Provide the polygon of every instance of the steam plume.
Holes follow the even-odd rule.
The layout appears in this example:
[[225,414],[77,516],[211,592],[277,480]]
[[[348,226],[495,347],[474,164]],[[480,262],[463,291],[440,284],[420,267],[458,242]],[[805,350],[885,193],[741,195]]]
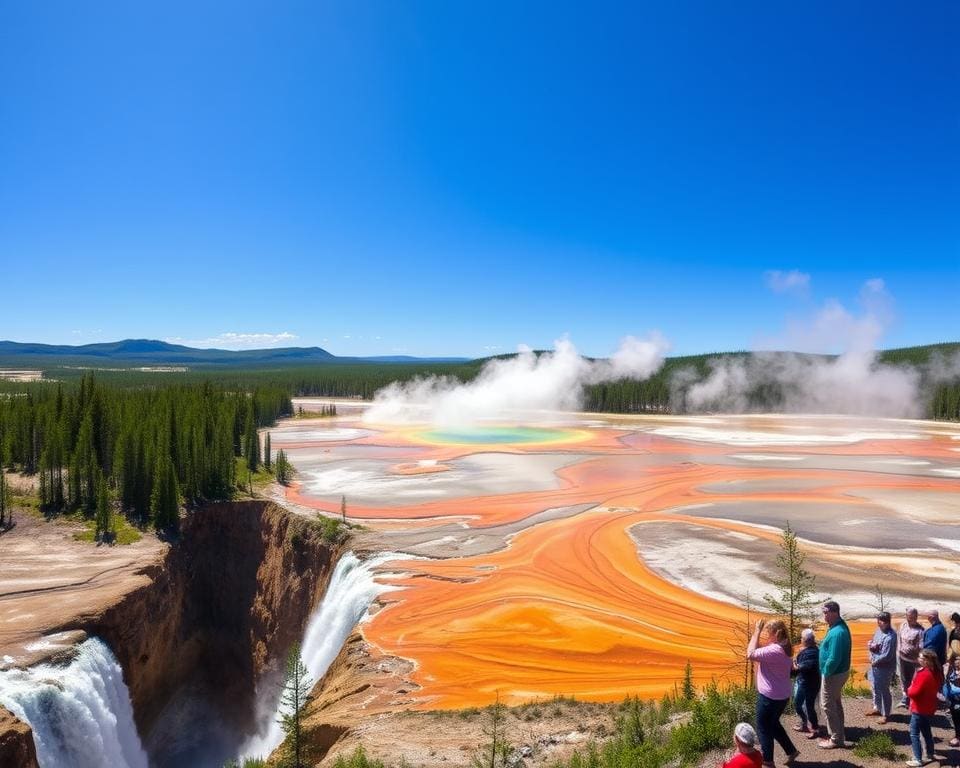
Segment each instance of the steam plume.
[[[746,357],[715,358],[709,362],[710,372],[703,381],[690,369],[679,371],[672,380],[676,408],[689,411],[744,412],[751,409],[756,393],[765,389],[782,393],[783,401],[778,409],[788,412],[825,413],[895,417],[917,417],[923,415],[923,401],[920,395],[921,372],[917,368],[880,363],[875,348],[893,319],[892,301],[881,279],[871,279],[864,284],[860,297],[861,311],[855,314],[836,301],[828,301],[808,322],[790,324],[783,338],[767,341],[768,345],[803,351],[832,349],[841,353],[835,357],[775,352],[758,352]],[[947,377],[957,361],[940,360],[937,364],[940,374],[929,369],[923,373],[928,380]]]
[[643,379],[652,375],[662,366],[669,344],[659,333],[653,332],[643,339],[627,336],[610,359],[592,361],[580,356],[572,342],[565,338],[555,342],[555,351],[539,355],[524,347],[516,357],[488,361],[474,380],[464,383],[450,377],[419,378],[405,384],[393,383],[376,393],[372,407],[365,412],[364,420],[372,423],[425,422],[441,425],[463,425],[486,419],[518,418],[545,410],[576,410],[581,406],[583,386],[625,378]]

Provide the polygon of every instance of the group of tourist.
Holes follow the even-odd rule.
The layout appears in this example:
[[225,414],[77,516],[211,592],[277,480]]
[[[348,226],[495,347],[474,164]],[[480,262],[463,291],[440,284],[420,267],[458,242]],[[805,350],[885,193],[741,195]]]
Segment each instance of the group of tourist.
[[[756,728],[744,722],[737,725],[734,734],[735,754],[722,768],[774,768],[774,743],[781,745],[789,764],[799,753],[780,719],[792,696],[799,722],[793,729],[809,739],[817,739],[820,749],[836,749],[846,745],[842,691],[849,676],[852,646],[851,635],[835,601],[827,601],[821,609],[828,629],[819,647],[812,629],[803,629],[796,658],[786,624],[778,619],[767,623],[759,619],[748,645],[747,658],[756,663]],[[877,628],[867,646],[870,664],[867,675],[871,688],[873,705],[866,715],[885,725],[893,709],[892,683],[898,673],[903,694],[898,706],[910,709],[910,734],[913,758],[905,765],[916,768],[934,759],[934,746],[931,725],[937,710],[943,703],[949,708],[955,733],[950,746],[960,746],[960,613],[951,614],[953,628],[948,635],[936,610],[926,611],[927,628],[919,622],[919,611],[909,608],[898,630],[892,629],[890,613],[883,611],[876,615]],[[826,735],[822,734],[817,709],[818,697],[826,722]]]

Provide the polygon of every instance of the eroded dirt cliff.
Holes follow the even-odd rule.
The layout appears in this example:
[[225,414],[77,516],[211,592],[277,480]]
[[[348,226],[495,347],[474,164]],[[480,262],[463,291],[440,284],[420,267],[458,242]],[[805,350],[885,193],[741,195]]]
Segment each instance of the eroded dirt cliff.
[[181,538],[160,565],[147,568],[148,584],[125,595],[116,605],[80,620],[79,626],[107,641],[122,665],[133,703],[137,726],[151,759],[159,766],[186,764],[182,761],[213,760],[236,746],[237,734],[250,730],[256,717],[254,690],[270,684],[287,649],[301,636],[309,614],[326,588],[338,552],[310,523],[265,500],[214,504],[191,513],[184,522]]
[[0,766],[9,766],[13,768],[39,768],[31,728],[0,706]]

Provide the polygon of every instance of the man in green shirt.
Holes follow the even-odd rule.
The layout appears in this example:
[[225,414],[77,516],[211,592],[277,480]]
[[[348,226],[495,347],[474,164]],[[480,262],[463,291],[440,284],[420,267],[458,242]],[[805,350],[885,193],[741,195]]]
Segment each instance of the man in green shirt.
[[849,629],[840,615],[839,606],[835,601],[828,601],[822,606],[823,617],[829,628],[820,646],[819,660],[822,679],[821,690],[821,704],[827,720],[829,738],[818,743],[819,747],[827,750],[845,746],[844,713],[842,703],[842,689],[849,675],[852,643]]

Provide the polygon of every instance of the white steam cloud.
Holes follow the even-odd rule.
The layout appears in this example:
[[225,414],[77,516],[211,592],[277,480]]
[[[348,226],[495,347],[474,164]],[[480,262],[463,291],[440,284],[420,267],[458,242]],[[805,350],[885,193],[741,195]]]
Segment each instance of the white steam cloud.
[[882,364],[875,348],[893,319],[892,301],[882,280],[876,278],[865,282],[860,295],[861,312],[853,313],[835,300],[827,301],[809,321],[789,324],[784,338],[766,341],[765,346],[802,352],[840,352],[836,357],[765,351],[742,357],[715,358],[709,362],[710,372],[704,380],[691,369],[679,371],[672,380],[676,408],[688,411],[745,412],[755,408],[756,396],[764,390],[782,392],[783,402],[776,408],[787,412],[861,415],[909,418],[923,416],[924,403],[920,393],[921,375],[932,381],[948,379],[960,368],[960,360],[938,360],[923,371],[907,366]]
[[627,336],[610,359],[592,361],[580,356],[572,342],[565,338],[556,342],[554,351],[539,355],[524,347],[516,357],[488,361],[474,380],[464,383],[452,377],[434,377],[420,378],[404,384],[394,383],[377,392],[372,407],[365,412],[364,420],[371,423],[397,423],[424,422],[448,426],[464,425],[490,419],[527,417],[546,410],[575,410],[580,408],[584,386],[625,378],[647,379],[662,366],[669,344],[659,333],[653,332],[643,339]]

